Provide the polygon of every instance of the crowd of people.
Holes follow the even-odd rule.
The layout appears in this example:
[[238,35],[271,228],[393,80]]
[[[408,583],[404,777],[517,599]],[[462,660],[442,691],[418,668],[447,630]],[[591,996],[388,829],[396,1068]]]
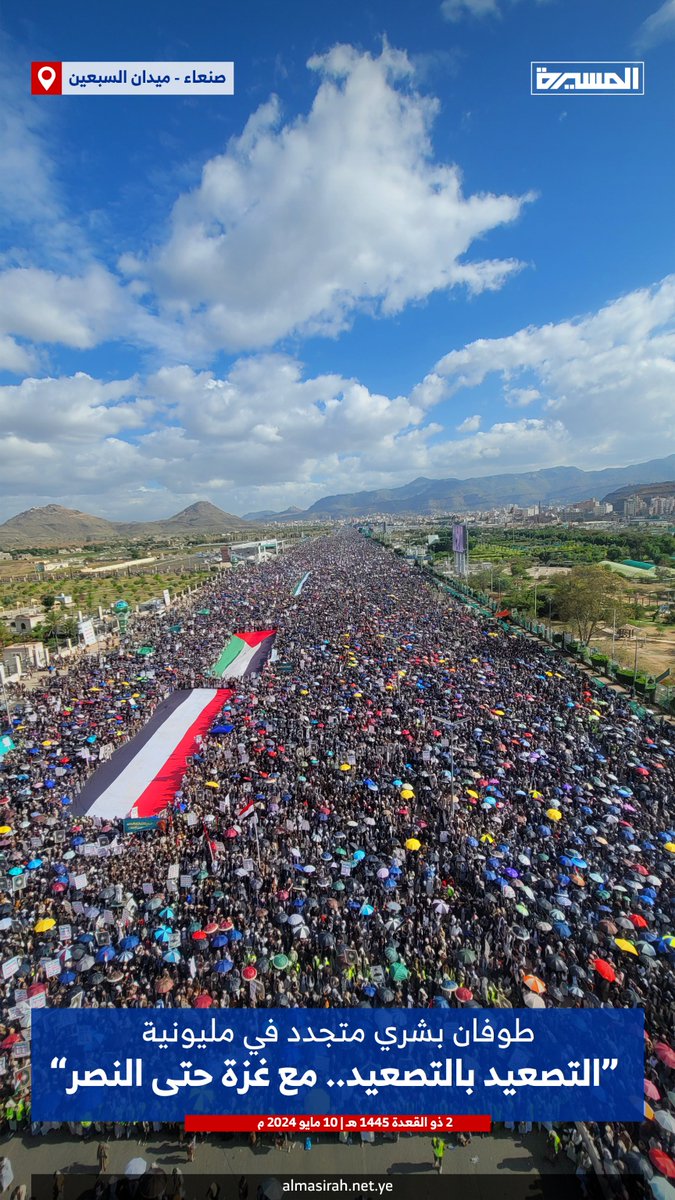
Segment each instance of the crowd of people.
[[[675,1173],[675,885],[675,747],[670,728],[653,715],[635,716],[626,696],[599,689],[578,667],[534,639],[514,635],[453,601],[414,568],[354,531],[310,540],[275,562],[227,571],[164,613],[133,617],[119,648],[88,656],[10,696],[12,748],[0,759],[1,1113],[6,1130],[32,1129],[28,1064],[30,1010],[37,1005],[110,1007],[381,1006],[644,1007],[646,1015],[645,1122],[589,1131],[608,1175],[640,1174],[659,1200]],[[101,761],[142,728],[159,702],[175,689],[214,685],[211,670],[232,631],[276,629],[273,654],[259,674],[229,681],[215,725],[186,765],[185,778],[153,831],[124,834],[120,821],[102,821],[78,812],[77,794]],[[569,1155],[586,1167],[590,1148],[569,1137]],[[130,1128],[119,1126],[102,1132],[123,1138]],[[293,586],[310,572],[299,596]]]

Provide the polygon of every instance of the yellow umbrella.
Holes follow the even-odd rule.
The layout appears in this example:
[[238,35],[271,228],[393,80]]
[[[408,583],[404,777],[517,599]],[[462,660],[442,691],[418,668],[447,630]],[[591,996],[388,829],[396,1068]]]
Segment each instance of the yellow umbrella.
[[305,695],[309,694],[308,689],[301,689],[300,692],[301,695]]
[[672,853],[675,853],[675,843],[673,842],[667,842],[669,843],[665,843],[665,849]]
[[614,939],[616,946],[625,952],[638,956],[638,950],[632,943],[625,939],[621,938],[616,938]]
[[414,793],[412,789],[408,788],[403,788],[400,794],[402,798],[407,800],[414,798]]
[[421,844],[419,840],[415,838],[409,838],[405,843],[405,848],[412,851],[416,851],[421,848]]
[[545,673],[547,677],[553,677],[553,672],[549,671],[545,672]]
[[646,1119],[650,1121],[654,1119],[654,1111],[649,1104],[645,1100],[644,1107],[644,1114]]
[[492,710],[494,715],[503,716],[505,715],[504,710],[494,709],[496,710]]
[[543,794],[535,789],[531,791],[532,798],[539,799],[543,798]]
[[0,835],[4,835],[11,834],[13,831],[11,826],[7,825],[2,825],[4,826],[0,826]]
[[206,781],[205,786],[208,787],[218,789],[220,785],[219,786],[219,782],[212,780],[208,780],[210,781]]
[[43,918],[36,923],[33,930],[37,933],[43,933],[55,927],[56,921],[51,918]]
[[485,842],[494,843],[494,836],[489,833],[485,833],[481,835],[480,840],[481,842]]
[[351,768],[350,764],[344,763],[340,765],[340,770],[344,772],[351,770]]
[[546,811],[546,816],[550,819],[557,822],[562,819],[562,814],[560,810],[553,808]]
[[479,798],[479,793],[474,790],[468,789],[467,790],[467,795],[471,797],[476,799]]
[[46,740],[42,742],[42,746],[46,748],[47,748],[51,747],[54,743],[50,740]]

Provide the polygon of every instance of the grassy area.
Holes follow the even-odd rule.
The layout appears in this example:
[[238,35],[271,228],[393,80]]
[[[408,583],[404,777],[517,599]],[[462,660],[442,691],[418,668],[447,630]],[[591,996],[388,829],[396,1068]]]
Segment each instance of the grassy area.
[[0,608],[9,609],[31,604],[40,605],[44,596],[64,593],[72,596],[75,608],[88,613],[95,612],[98,606],[108,609],[116,600],[125,599],[131,607],[153,598],[161,598],[164,589],[168,589],[172,596],[178,591],[204,583],[210,576],[208,571],[165,572],[119,577],[95,577],[76,575],[72,578],[62,576],[38,581],[32,579],[9,583],[0,580]]

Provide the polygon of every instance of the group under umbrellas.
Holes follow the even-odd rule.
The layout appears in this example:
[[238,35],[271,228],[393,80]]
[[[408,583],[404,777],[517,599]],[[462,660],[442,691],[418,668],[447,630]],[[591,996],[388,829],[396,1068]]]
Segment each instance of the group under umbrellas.
[[[668,1157],[672,1150],[671,1114],[675,1064],[653,1048],[672,1045],[675,951],[674,822],[675,747],[666,728],[650,714],[635,715],[626,698],[600,690],[563,657],[493,625],[421,582],[420,573],[353,532],[315,540],[270,565],[224,575],[172,609],[173,622],[155,615],[136,618],[120,648],[51,676],[36,692],[15,695],[11,751],[0,760],[0,869],[6,874],[0,919],[18,973],[1,985],[5,1036],[11,1036],[15,988],[38,983],[50,1004],[133,1005],[161,1000],[166,1005],[366,1005],[645,1007],[648,1038],[646,1079],[661,1095],[642,1134]],[[236,680],[154,832],[126,835],[119,820],[78,813],[78,790],[102,760],[141,729],[168,690],[212,684],[210,671],[232,631],[276,629],[275,656],[258,675]],[[306,570],[311,572],[299,598],[293,586]],[[446,724],[455,724],[451,749]]]

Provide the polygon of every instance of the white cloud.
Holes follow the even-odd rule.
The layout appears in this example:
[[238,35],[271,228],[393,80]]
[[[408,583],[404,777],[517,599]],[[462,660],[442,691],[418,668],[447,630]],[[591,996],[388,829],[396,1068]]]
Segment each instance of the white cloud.
[[496,0],[443,0],[441,7],[441,13],[447,20],[455,22],[467,15],[479,18],[490,15],[498,15],[500,10]]
[[[431,377],[434,394],[439,399],[438,377],[446,380],[446,398],[465,388],[479,387],[490,375],[498,374],[504,383],[507,402],[521,404],[544,393],[548,398],[545,408],[554,424],[568,433],[570,459],[580,466],[607,465],[669,454],[675,450],[675,275],[649,289],[636,290],[606,305],[595,314],[555,324],[528,327],[502,339],[481,339],[445,356],[435,367]],[[519,423],[530,433],[540,429],[540,422]]]
[[[235,350],[269,346],[293,332],[334,334],[347,327],[357,310],[391,315],[439,290],[462,286],[474,293],[500,287],[519,266],[514,260],[466,259],[473,243],[491,230],[515,220],[530,197],[489,194],[464,195],[459,168],[434,162],[430,133],[439,105],[414,90],[413,69],[406,55],[385,46],[379,58],[337,45],[329,53],[308,62],[320,82],[310,113],[284,123],[275,97],[251,116],[242,135],[232,140],[225,153],[207,162],[198,188],[180,198],[173,211],[169,239],[149,256],[144,271],[164,303],[166,314],[212,346]],[[126,257],[120,265],[133,273],[141,264]]]
[[478,413],[467,418],[456,427],[458,432],[464,433],[475,432],[480,428],[481,422],[481,417]]
[[[675,275],[652,287],[627,294],[592,314],[559,323],[521,329],[504,338],[479,340],[446,355],[407,397],[376,394],[359,381],[334,374],[307,376],[298,360],[278,353],[240,357],[223,377],[186,366],[166,366],[149,377],[103,383],[81,374],[61,379],[29,379],[15,387],[0,388],[0,489],[6,515],[42,497],[118,516],[156,517],[204,496],[232,511],[303,506],[325,494],[399,485],[417,476],[466,476],[530,470],[567,463],[587,468],[617,465],[663,456],[675,451]],[[511,420],[498,417],[488,424],[477,394],[474,413],[456,427],[456,437],[445,431],[453,419],[446,408],[461,389],[482,388],[494,376],[502,383],[505,411],[539,401],[541,415]],[[443,413],[444,425],[429,416],[432,409]]]
[[[439,291],[460,287],[473,294],[500,288],[522,266],[517,260],[471,257],[475,243],[497,228],[515,221],[532,195],[464,194],[459,167],[436,162],[431,137],[439,103],[416,90],[416,70],[406,55],[385,45],[378,58],[341,45],[307,63],[318,83],[309,113],[285,120],[275,96],[252,114],[240,136],[204,165],[199,187],[176,200],[165,241],[146,252],[126,249],[113,268],[98,262],[86,236],[67,217],[49,140],[49,106],[29,105],[13,82],[0,113],[4,137],[0,205],[15,223],[27,222],[41,257],[37,266],[28,247],[8,251],[0,261],[0,336],[85,349],[116,339],[156,351],[168,362],[208,363],[219,350],[234,352],[270,348],[289,335],[334,335],[349,327],[356,313],[391,316]],[[32,351],[4,343],[3,359],[13,371],[29,369]]]
[[510,388],[505,388],[505,398],[506,402],[509,407],[527,407],[541,398],[541,394],[537,388],[532,387]]
[[675,36],[675,0],[666,0],[663,4],[644,21],[638,30],[635,41],[638,48],[644,50],[652,47]]
[[[468,16],[469,18],[501,17],[503,12],[502,6],[498,0],[443,0],[441,7],[441,14],[448,21],[457,22]],[[536,0],[537,3],[547,3],[549,0]],[[517,3],[519,0],[510,0],[510,3]]]

